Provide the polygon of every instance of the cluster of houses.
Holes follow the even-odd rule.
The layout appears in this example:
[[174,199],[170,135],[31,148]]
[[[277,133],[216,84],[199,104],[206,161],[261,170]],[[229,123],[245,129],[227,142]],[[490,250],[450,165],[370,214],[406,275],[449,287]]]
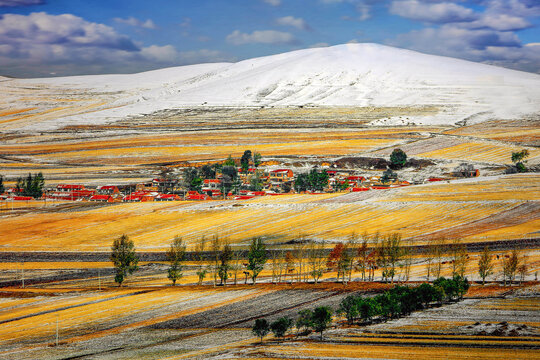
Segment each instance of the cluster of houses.
[[[108,185],[91,188],[77,184],[59,184],[54,188],[46,189],[43,194],[43,199],[103,202],[137,202],[193,200],[230,199],[249,199],[257,196],[276,195],[294,192],[295,173],[290,169],[277,169],[266,172],[251,168],[244,172],[239,169],[238,176],[234,191],[229,191],[226,195],[222,174],[217,174],[215,179],[204,179],[200,191],[190,191],[181,186],[181,181],[177,178],[157,179],[144,183],[125,185]],[[388,180],[383,183],[380,176],[365,177],[357,174],[352,170],[339,170],[327,169],[328,183],[323,192],[334,192],[338,189],[346,189],[351,192],[378,190],[411,185],[408,181],[401,181],[396,178]],[[10,189],[2,197],[14,200],[30,200],[31,198],[16,193],[16,189]],[[261,191],[254,191],[248,190],[254,176],[258,177]],[[441,178],[428,178],[428,182],[444,180]],[[471,176],[479,176],[477,171]]]

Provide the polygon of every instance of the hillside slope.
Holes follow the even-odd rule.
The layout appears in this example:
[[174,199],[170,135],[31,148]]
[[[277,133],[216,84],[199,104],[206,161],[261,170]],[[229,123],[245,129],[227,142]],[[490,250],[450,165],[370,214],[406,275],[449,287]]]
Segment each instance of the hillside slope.
[[[472,123],[490,119],[514,118],[540,111],[540,75],[516,71],[452,58],[421,54],[417,52],[374,44],[348,44],[330,47],[307,49],[233,63],[205,64],[165,69],[130,75],[108,75],[16,80],[20,83],[59,87],[69,89],[86,89],[90,92],[119,92],[110,108],[70,117],[68,122],[97,123],[173,108],[227,106],[231,107],[274,106],[341,106],[364,107],[400,106],[407,107],[436,106],[440,108],[439,114],[409,119],[416,124],[454,124],[465,119]],[[372,124],[396,124],[396,119],[379,119]]]

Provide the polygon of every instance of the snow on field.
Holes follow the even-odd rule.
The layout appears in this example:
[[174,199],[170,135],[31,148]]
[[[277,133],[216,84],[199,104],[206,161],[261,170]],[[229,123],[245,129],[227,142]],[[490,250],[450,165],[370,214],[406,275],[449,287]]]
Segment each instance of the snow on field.
[[[69,89],[88,89],[89,93],[104,92],[117,93],[112,108],[89,113],[64,117],[61,124],[98,124],[125,117],[152,113],[159,110],[190,107],[204,107],[227,106],[234,107],[271,106],[403,106],[407,107],[436,106],[441,110],[435,115],[373,120],[372,125],[414,124],[453,124],[466,119],[471,123],[496,118],[513,118],[540,111],[540,75],[522,72],[440,56],[427,55],[412,51],[375,44],[348,44],[330,47],[307,49],[232,63],[204,64],[165,69],[130,75],[107,75],[15,80],[15,84],[38,84]],[[58,118],[43,124],[28,125],[41,129],[55,127]]]

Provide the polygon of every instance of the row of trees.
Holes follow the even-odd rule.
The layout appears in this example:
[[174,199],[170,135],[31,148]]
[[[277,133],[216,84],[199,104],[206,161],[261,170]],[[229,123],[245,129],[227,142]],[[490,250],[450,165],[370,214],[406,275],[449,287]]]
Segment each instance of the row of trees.
[[[231,278],[237,284],[239,273],[244,275],[246,284],[249,277],[254,284],[269,259],[271,261],[271,282],[303,282],[311,281],[318,283],[325,272],[336,271],[337,280],[345,283],[352,280],[353,271],[359,272],[363,281],[375,281],[375,270],[380,270],[382,281],[393,283],[396,278],[400,281],[408,281],[413,261],[419,261],[414,258],[410,244],[405,244],[398,232],[383,236],[375,234],[372,238],[365,234],[360,238],[353,233],[347,243],[337,243],[328,255],[324,244],[310,241],[301,235],[292,246],[294,249],[268,252],[262,238],[252,238],[248,250],[234,250],[227,240],[216,235],[207,240],[203,237],[196,246],[192,254],[199,285],[210,275],[214,285],[226,285]],[[443,267],[450,267],[452,277],[464,277],[470,260],[466,246],[457,239],[451,242],[439,241],[429,248],[423,259],[427,274],[426,280],[441,278]],[[117,269],[117,281],[120,285],[126,276],[136,270],[136,256],[133,242],[124,235],[113,243],[111,259]],[[175,237],[166,253],[169,264],[168,277],[174,285],[182,277],[184,268],[183,263],[186,259],[186,247],[181,237]],[[519,273],[522,281],[528,270],[526,256],[521,256],[516,249],[509,254],[502,255],[501,264],[504,283],[512,283]],[[486,246],[478,261],[478,273],[483,282],[494,273],[495,263],[494,256]]]
[[[43,195],[43,191],[45,180],[43,175],[40,171],[39,173],[32,175],[30,172],[26,178],[18,177],[15,187],[18,195],[34,197],[35,198],[41,198]],[[3,182],[3,178],[0,174],[0,194],[4,193],[5,189]]]
[[283,338],[289,329],[296,325],[296,329],[307,331],[311,329],[316,332],[319,332],[322,340],[323,333],[332,322],[332,316],[333,312],[331,308],[327,306],[320,306],[313,310],[307,309],[300,311],[295,322],[291,317],[282,317],[271,323],[270,323],[265,319],[257,319],[252,329],[252,332],[259,337],[262,343],[264,337],[271,331],[276,338]]
[[[204,257],[206,241],[201,241],[196,250],[194,259],[197,264],[196,272],[200,286],[208,273],[212,274],[215,286],[219,277],[221,285],[226,285],[229,278],[234,274],[234,283],[236,284],[238,271],[240,267],[240,262],[244,259],[243,252],[233,250],[229,243],[221,240],[218,236],[214,236],[211,241],[211,259]],[[121,286],[127,276],[134,273],[138,268],[139,259],[136,253],[134,242],[125,234],[112,242],[110,259],[115,267],[115,281]],[[246,283],[248,274],[254,285],[261,271],[262,271],[267,260],[267,253],[263,238],[252,238],[247,254],[246,273]],[[174,286],[182,277],[184,267],[183,263],[186,259],[186,246],[181,237],[176,236],[166,254],[169,263],[168,276]]]
[[[450,279],[442,278],[436,279],[432,284],[424,283],[417,287],[396,286],[374,297],[366,297],[359,295],[350,295],[344,298],[336,309],[336,313],[345,317],[350,325],[360,320],[364,323],[369,323],[376,319],[382,321],[408,315],[415,311],[425,309],[435,305],[439,306],[445,301],[449,302],[462,299],[469,287],[469,281],[465,278],[457,275]],[[271,323],[264,318],[256,320],[251,331],[262,340],[271,331],[277,339],[283,338],[289,330],[295,325],[299,333],[307,334],[311,330],[319,333],[322,339],[324,330],[331,324],[333,311],[329,306],[320,306],[313,310],[305,309],[300,311],[295,320],[289,317],[282,317]]]

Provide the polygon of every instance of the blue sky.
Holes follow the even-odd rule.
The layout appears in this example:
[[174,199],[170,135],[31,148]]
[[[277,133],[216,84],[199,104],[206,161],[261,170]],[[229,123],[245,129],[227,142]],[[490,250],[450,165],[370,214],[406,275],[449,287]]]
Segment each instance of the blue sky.
[[87,74],[136,72],[158,68],[206,62],[228,62],[316,46],[328,46],[351,42],[373,42],[435,54],[455,57],[527,71],[540,73],[540,0],[459,0],[455,1],[433,0],[150,0],[0,0],[0,74],[19,77],[30,77]]

